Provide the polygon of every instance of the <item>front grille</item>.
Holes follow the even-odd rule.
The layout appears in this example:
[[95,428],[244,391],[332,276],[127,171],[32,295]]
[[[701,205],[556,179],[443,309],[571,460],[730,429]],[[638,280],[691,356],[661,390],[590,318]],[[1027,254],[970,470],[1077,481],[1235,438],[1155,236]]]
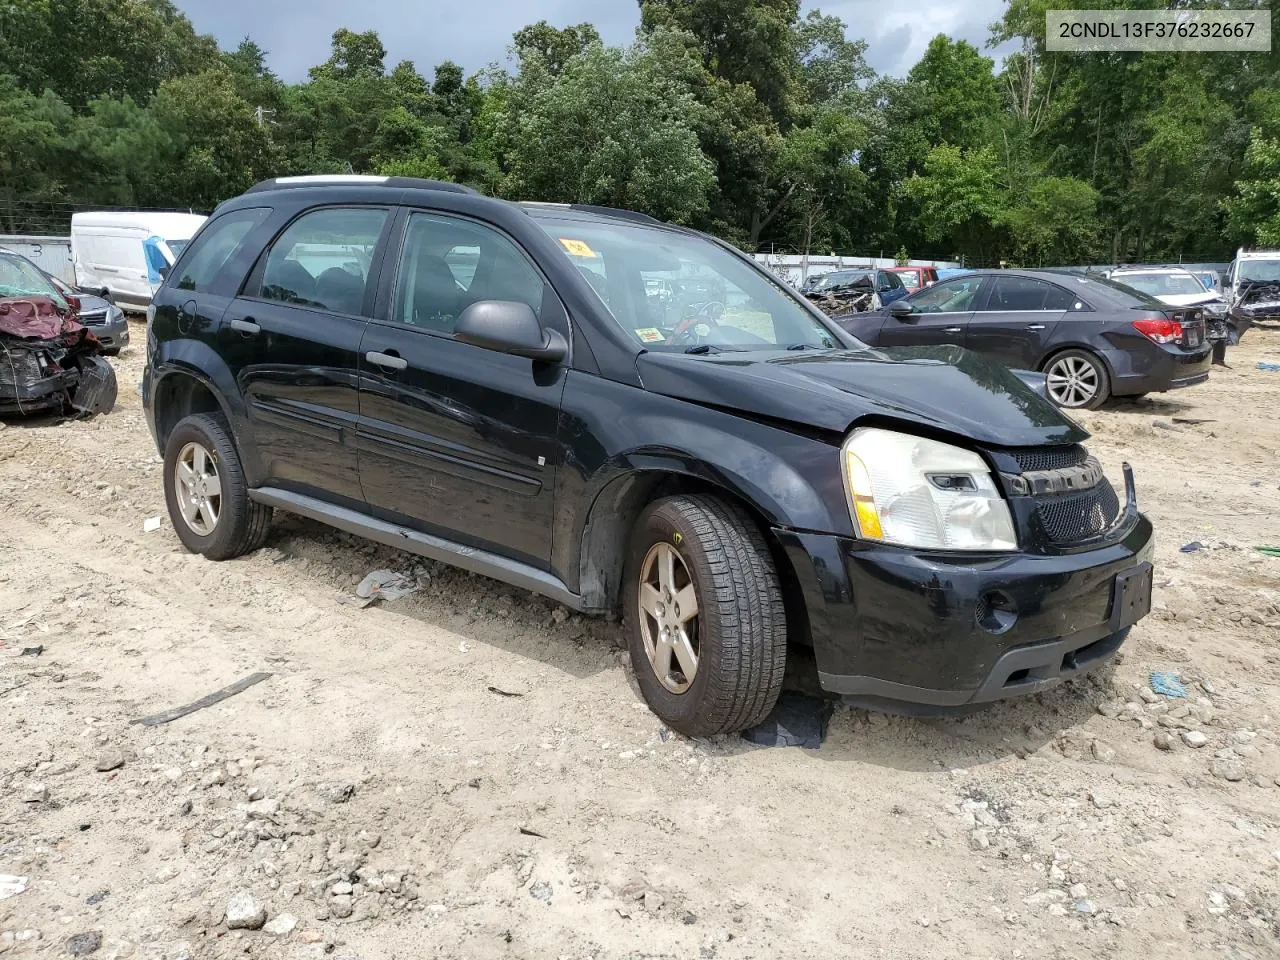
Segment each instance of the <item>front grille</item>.
[[1088,454],[1084,447],[1076,444],[1057,447],[1015,448],[1009,450],[1023,472],[1033,472],[1062,469],[1068,467],[1078,466],[1086,461]]
[[1116,493],[1110,484],[1105,480],[1084,493],[1037,498],[1037,513],[1047,536],[1056,543],[1073,543],[1096,536],[1106,530],[1116,519],[1120,511],[1120,504]]
[[108,315],[105,310],[100,312],[80,315],[78,319],[84,325],[101,325],[107,323]]

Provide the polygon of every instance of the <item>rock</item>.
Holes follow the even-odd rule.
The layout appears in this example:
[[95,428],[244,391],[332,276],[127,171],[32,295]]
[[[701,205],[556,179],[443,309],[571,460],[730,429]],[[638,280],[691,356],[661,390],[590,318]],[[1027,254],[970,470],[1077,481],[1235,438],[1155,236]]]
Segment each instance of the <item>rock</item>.
[[281,914],[266,923],[263,929],[265,933],[275,936],[284,937],[290,935],[297,926],[299,921],[296,917],[290,914]]
[[119,769],[125,764],[125,758],[123,753],[118,750],[108,750],[99,756],[95,763],[95,770],[104,773]]
[[1115,750],[1098,740],[1094,740],[1091,745],[1091,751],[1095,760],[1102,763],[1110,763],[1115,759],[1116,755]]
[[655,891],[650,890],[645,893],[643,899],[645,910],[649,913],[657,913],[662,907],[665,899]]
[[1068,911],[1064,905],[1060,903],[1054,903],[1049,905],[1047,911],[1051,916],[1062,917],[1067,916]]
[[73,935],[66,941],[66,950],[72,957],[77,957],[90,955],[98,951],[102,943],[102,937],[99,932],[93,931]]
[[1208,738],[1203,732],[1195,730],[1190,730],[1181,732],[1180,736],[1182,740],[1187,746],[1198,749],[1204,747],[1208,742]]
[[228,779],[226,769],[219,765],[210,770],[202,777],[201,784],[205,789],[226,784]]
[[166,779],[175,783],[183,778],[183,770],[179,767],[175,766],[166,769],[163,773]]
[[1123,701],[1118,699],[1101,701],[1097,706],[1097,712],[1105,717],[1112,719],[1117,718],[1123,710],[1125,705]]
[[976,829],[971,832],[969,839],[971,849],[979,851],[990,849],[990,838],[985,830]]
[[544,902],[548,902],[552,899],[553,889],[550,883],[544,881],[540,881],[533,884],[529,889],[529,895],[535,899]]
[[1210,771],[1214,777],[1231,782],[1237,782],[1244,779],[1246,772],[1244,765],[1237,760],[1229,759],[1215,759],[1210,766]]
[[1090,800],[1096,809],[1107,809],[1115,806],[1117,802],[1113,799],[1105,796],[1097,791],[1090,792]]
[[1225,895],[1219,891],[1211,891],[1208,896],[1208,903],[1207,910],[1211,915],[1220,916],[1226,913],[1228,909]]
[[1086,885],[1079,883],[1072,886],[1068,892],[1069,897],[1074,900],[1082,900],[1088,897],[1088,891]]
[[1088,916],[1094,915],[1097,912],[1096,907],[1092,902],[1086,899],[1077,901],[1074,905],[1074,909],[1076,913]]
[[259,800],[246,804],[243,808],[245,815],[248,819],[271,820],[278,814],[280,807],[279,800],[267,799]]
[[1247,745],[1237,745],[1234,749],[1237,755],[1242,758],[1255,760],[1261,758],[1261,752],[1258,747],[1246,744]]
[[257,801],[262,800],[265,796],[265,791],[259,786],[255,785],[247,788],[246,793],[247,799],[250,801]]
[[1256,732],[1245,729],[1238,729],[1232,735],[1232,740],[1238,744],[1249,744],[1253,742],[1257,736]]
[[1113,885],[1117,891],[1124,892],[1128,890],[1127,884],[1123,879],[1117,877],[1112,880]]
[[352,896],[347,895],[341,895],[332,898],[329,903],[329,908],[332,915],[341,919],[347,918],[352,915],[354,908]]
[[47,801],[49,796],[48,788],[45,784],[37,782],[30,782],[24,785],[22,796],[23,803],[42,803]]
[[334,896],[351,895],[353,892],[353,885],[348,882],[339,882],[332,885],[330,889],[330,895]]
[[1049,872],[1049,877],[1052,882],[1059,883],[1063,883],[1066,879],[1066,872],[1056,865],[1051,866]]
[[1164,730],[1160,730],[1155,733],[1153,740],[1154,746],[1158,749],[1164,751],[1171,751],[1174,747],[1174,740],[1171,734]]
[[1228,900],[1236,902],[1244,902],[1248,899],[1244,890],[1231,884],[1223,884],[1221,887],[1222,892]]
[[1138,695],[1145,703],[1149,704],[1161,702],[1160,695],[1153,690],[1146,686],[1142,686],[1138,688]]
[[266,922],[266,909],[264,904],[258,900],[248,891],[242,889],[233,894],[226,905],[225,920],[228,929],[260,930]]

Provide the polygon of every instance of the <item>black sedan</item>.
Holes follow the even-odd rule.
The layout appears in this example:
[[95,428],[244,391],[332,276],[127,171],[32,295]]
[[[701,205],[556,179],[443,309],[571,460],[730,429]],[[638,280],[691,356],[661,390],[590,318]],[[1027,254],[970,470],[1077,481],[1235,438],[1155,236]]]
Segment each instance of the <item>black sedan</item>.
[[840,325],[863,341],[876,346],[959,345],[994,358],[1014,368],[1044,371],[1050,397],[1063,408],[1098,408],[1111,396],[1135,396],[1199,384],[1208,378],[1212,351],[1206,340],[1204,316],[1198,308],[1173,308],[1135,289],[1098,277],[1046,271],[979,271],[943,281],[879,310],[839,318]]

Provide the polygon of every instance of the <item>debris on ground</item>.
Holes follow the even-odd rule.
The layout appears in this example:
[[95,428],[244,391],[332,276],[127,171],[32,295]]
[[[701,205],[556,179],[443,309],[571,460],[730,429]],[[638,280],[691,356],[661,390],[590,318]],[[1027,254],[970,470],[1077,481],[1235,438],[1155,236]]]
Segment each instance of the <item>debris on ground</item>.
[[1272,362],[1259,361],[1256,367],[1260,370],[1270,372],[1276,372],[1280,371],[1280,363]]
[[1170,672],[1158,671],[1152,671],[1149,675],[1149,681],[1152,691],[1167,698],[1185,698],[1188,693],[1178,674]]
[[524,693],[518,692],[507,691],[491,685],[487,687],[487,691],[502,697],[513,698],[523,697]]
[[37,657],[41,656],[45,649],[43,645],[38,645],[34,646],[21,648],[20,656],[32,656]]
[[809,749],[819,749],[826,737],[829,720],[834,710],[833,702],[826,699],[788,691],[781,695],[774,709],[762,723],[742,732],[742,737],[748,741],[762,746],[799,746]]
[[403,574],[384,569],[370,572],[355,589],[356,596],[361,599],[393,601],[415,592],[421,588],[412,580]]
[[1205,549],[1204,544],[1199,541],[1193,541],[1180,546],[1180,552],[1185,553],[1193,553]]
[[1280,547],[1260,545],[1254,547],[1254,550],[1265,555],[1275,557],[1280,557]]
[[250,675],[222,689],[191,703],[162,713],[132,721],[132,723],[144,726],[153,726],[167,723],[213,705],[242,692],[272,676],[270,672],[259,672]]
[[25,891],[28,883],[28,878],[24,876],[17,876],[4,874],[0,874],[0,900],[4,900],[17,895]]
[[160,516],[144,519],[143,528],[144,533],[149,533],[157,531],[161,528],[162,522]]

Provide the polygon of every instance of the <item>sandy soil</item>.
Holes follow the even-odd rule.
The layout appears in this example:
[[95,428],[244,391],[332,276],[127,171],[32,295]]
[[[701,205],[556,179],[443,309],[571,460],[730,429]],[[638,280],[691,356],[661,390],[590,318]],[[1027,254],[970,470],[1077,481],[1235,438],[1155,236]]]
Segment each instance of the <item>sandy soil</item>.
[[[1280,660],[1280,561],[1252,549],[1280,542],[1280,375],[1256,369],[1258,359],[1280,359],[1280,335],[1253,332],[1206,386],[1081,416],[1112,479],[1128,459],[1159,534],[1156,609],[1134,632],[1114,669],[1057,691],[960,720],[918,721],[839,710],[821,750],[763,749],[733,737],[694,743],[669,735],[640,702],[611,625],[582,619],[523,592],[364,543],[302,520],[279,518],[265,550],[222,565],[185,554],[169,526],[145,534],[144,519],[165,514],[156,458],[134,388],[143,362],[138,348],[120,358],[121,401],[116,413],[91,422],[10,424],[0,429],[0,875],[0,924],[0,954],[109,957],[610,958],[1259,958],[1280,956]],[[395,602],[361,609],[342,603],[365,573],[385,566],[410,573],[423,589]],[[237,697],[162,727],[129,721],[198,698],[256,670],[273,676]],[[1187,700],[1157,699],[1144,682],[1150,670],[1175,670],[1188,684]],[[233,918],[267,930],[227,929],[228,900]]]

